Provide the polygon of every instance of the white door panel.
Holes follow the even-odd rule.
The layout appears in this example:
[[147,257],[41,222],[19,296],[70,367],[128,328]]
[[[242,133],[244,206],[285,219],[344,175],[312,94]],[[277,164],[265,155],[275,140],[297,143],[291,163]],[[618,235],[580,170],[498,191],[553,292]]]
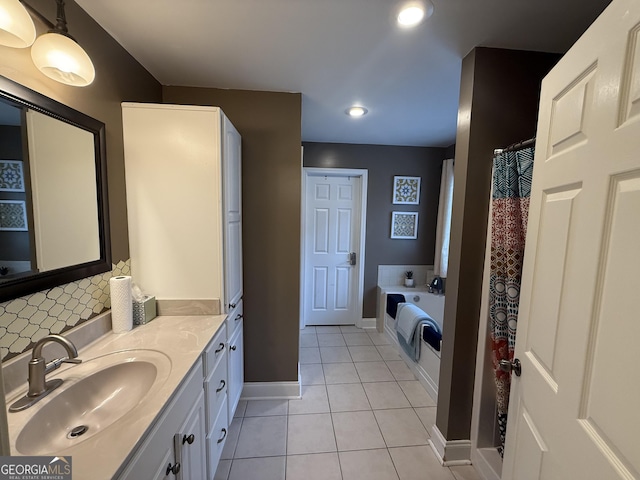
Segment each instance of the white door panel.
[[305,266],[303,296],[303,314],[306,325],[354,324],[358,320],[361,300],[358,295],[360,276],[359,265],[354,266],[350,265],[350,254],[355,251],[357,265],[361,261],[360,254],[360,236],[362,208],[361,203],[362,176],[331,176],[307,174],[305,178],[305,223],[303,227],[305,248]]
[[522,361],[522,376],[513,378],[503,475],[503,479],[574,479],[589,480],[640,479],[640,453],[637,436],[640,426],[640,376],[637,340],[640,336],[640,299],[637,276],[640,266],[640,91],[638,36],[640,29],[640,4],[633,0],[615,0],[544,80],[541,97],[534,174],[522,285],[516,356]]

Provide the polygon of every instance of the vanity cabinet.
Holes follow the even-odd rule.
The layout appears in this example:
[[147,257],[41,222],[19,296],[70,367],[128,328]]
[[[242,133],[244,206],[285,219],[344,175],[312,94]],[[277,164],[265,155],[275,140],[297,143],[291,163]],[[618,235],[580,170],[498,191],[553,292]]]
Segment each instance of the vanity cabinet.
[[232,420],[241,395],[244,382],[244,365],[243,332],[243,306],[241,301],[232,312],[228,316],[227,321],[228,339],[228,419]]
[[148,294],[155,295],[157,299],[220,300],[223,313],[228,313],[237,306],[242,296],[242,216],[241,193],[241,136],[221,109],[214,107],[155,104],[123,103],[123,128],[131,268],[133,279]]

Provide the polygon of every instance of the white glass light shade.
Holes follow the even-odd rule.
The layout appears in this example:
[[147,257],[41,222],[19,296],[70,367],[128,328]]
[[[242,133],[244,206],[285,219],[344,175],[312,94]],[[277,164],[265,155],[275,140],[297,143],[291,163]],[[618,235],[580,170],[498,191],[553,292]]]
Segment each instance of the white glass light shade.
[[17,0],[0,0],[0,45],[3,45],[15,48],[25,48],[32,45],[36,36],[36,32],[34,24],[29,14],[23,5]]
[[95,77],[95,69],[87,53],[75,41],[68,37],[57,33],[47,33],[37,38],[31,49],[31,55],[34,63],[41,72],[52,79],[65,84],[75,86],[86,86],[92,83]]
[[397,18],[398,24],[402,27],[408,28],[413,27],[419,24],[424,20],[433,14],[433,3],[428,0],[414,0],[404,4],[399,11]]
[[368,111],[365,107],[359,106],[352,106],[345,111],[346,114],[352,117],[359,117],[363,116],[368,113]]

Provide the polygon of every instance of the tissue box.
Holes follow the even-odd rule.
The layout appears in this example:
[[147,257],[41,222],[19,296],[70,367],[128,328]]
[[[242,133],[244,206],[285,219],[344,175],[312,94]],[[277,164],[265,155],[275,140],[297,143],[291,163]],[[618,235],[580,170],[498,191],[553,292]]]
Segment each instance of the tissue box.
[[149,322],[156,317],[156,300],[155,296],[151,296],[145,295],[141,301],[133,300],[133,323],[136,325],[143,325]]

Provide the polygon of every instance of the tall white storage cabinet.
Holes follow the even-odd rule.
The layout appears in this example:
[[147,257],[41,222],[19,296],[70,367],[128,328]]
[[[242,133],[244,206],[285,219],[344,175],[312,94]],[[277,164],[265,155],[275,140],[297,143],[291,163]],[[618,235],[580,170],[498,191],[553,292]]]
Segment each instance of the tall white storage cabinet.
[[213,344],[212,351],[205,355],[206,378],[204,382],[206,447],[208,478],[213,478],[226,436],[241,394],[244,380],[243,355],[241,162],[241,139],[239,133],[218,107],[123,103],[124,146],[131,267],[133,279],[146,292],[161,300],[220,300],[223,313],[228,313],[226,323]]

